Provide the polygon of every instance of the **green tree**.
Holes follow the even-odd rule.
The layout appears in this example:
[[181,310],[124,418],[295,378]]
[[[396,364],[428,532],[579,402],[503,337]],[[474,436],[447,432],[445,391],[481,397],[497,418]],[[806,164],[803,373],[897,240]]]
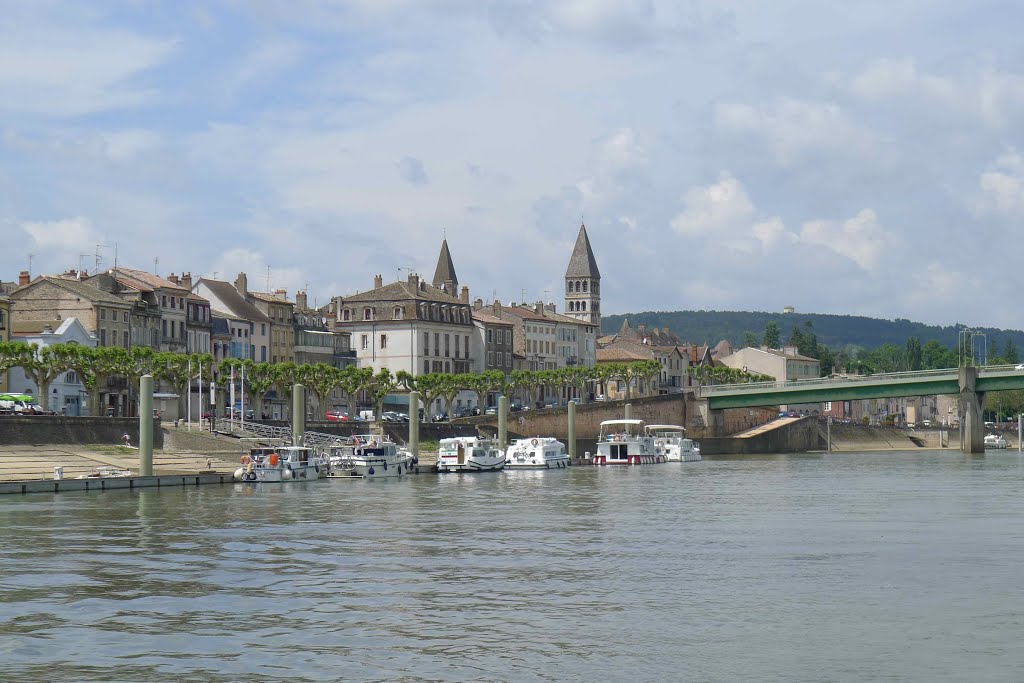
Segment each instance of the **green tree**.
[[1020,363],[1019,355],[1016,347],[1012,339],[1007,338],[1004,343],[1002,356],[1008,364],[1016,364]]
[[743,334],[743,347],[758,347],[757,337],[755,333],[746,330]]
[[906,342],[906,353],[908,369],[912,371],[917,371],[923,369],[923,350],[920,340],[916,337],[909,337]]
[[772,320],[766,324],[762,338],[762,345],[764,345],[771,349],[779,348],[781,337],[778,325],[776,321]]
[[382,412],[384,399],[387,395],[395,390],[399,385],[393,374],[386,368],[381,368],[377,373],[373,375],[371,380],[366,387],[366,391],[369,393],[375,412],[375,419],[379,420]]
[[264,405],[266,394],[274,387],[277,380],[277,373],[273,364],[264,362],[256,362],[246,358],[243,362],[245,369],[245,378],[249,393],[249,403],[255,415],[263,417]]

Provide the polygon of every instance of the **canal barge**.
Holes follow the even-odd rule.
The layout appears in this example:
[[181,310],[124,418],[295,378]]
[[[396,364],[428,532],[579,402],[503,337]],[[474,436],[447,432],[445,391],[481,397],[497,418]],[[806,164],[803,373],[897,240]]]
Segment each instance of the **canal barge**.
[[249,454],[242,456],[242,466],[234,472],[235,480],[258,483],[276,483],[280,482],[319,479],[325,468],[316,454],[308,448],[297,446],[283,446],[270,448],[252,448]]
[[503,469],[506,461],[505,454],[489,439],[477,437],[442,438],[440,441],[436,468],[438,472],[468,472],[497,471]]
[[684,427],[676,425],[646,425],[645,434],[655,439],[655,453],[663,454],[668,462],[693,462],[701,460],[699,444],[690,439],[685,437],[686,431]]
[[570,458],[563,443],[552,437],[519,438],[509,446],[506,453],[505,470],[528,469],[559,469],[568,467],[570,463]]
[[601,422],[597,452],[594,458],[594,465],[632,465],[666,463],[666,455],[657,452],[655,438],[644,433],[644,421],[639,419],[620,419]]

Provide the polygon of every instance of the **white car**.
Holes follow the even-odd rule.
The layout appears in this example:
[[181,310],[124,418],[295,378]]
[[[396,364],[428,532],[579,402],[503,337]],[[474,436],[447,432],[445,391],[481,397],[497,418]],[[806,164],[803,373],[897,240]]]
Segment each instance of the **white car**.
[[1016,370],[1024,370],[1024,363],[1020,363],[1022,364],[1017,364],[1015,367]]

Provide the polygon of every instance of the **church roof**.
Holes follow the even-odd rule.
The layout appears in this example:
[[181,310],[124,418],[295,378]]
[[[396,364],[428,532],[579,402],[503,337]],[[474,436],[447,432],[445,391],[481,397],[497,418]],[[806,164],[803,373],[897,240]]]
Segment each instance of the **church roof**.
[[446,281],[452,281],[457,288],[458,281],[449,249],[446,238],[442,243],[441,249],[432,283],[436,287],[442,287]]
[[567,278],[581,277],[592,278],[600,278],[600,274],[593,251],[590,244],[585,225],[581,224],[577,239],[574,247],[566,273]]

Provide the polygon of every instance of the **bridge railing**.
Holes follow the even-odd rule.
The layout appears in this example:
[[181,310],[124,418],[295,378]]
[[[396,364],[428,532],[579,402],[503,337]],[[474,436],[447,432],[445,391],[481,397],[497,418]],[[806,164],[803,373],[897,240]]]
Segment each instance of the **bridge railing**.
[[[878,373],[870,375],[849,375],[845,376],[734,384],[710,385],[700,385],[699,396],[704,397],[715,395],[734,393],[759,392],[778,390],[807,389],[818,386],[830,386],[851,383],[912,381],[917,380],[956,376],[958,372],[958,368],[888,373]],[[1015,366],[987,366],[992,369],[1013,370]]]

